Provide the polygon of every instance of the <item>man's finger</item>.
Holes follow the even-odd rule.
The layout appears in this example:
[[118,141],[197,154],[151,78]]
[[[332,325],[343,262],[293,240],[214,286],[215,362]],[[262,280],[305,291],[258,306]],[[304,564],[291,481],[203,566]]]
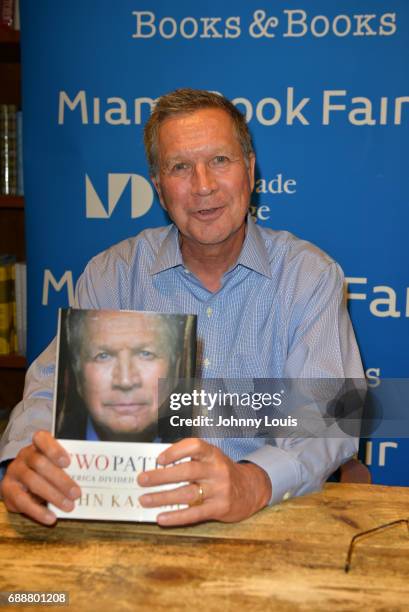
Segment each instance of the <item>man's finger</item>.
[[31,495],[18,483],[14,481],[8,482],[8,493],[13,500],[12,508],[9,504],[6,504],[9,510],[22,513],[44,525],[53,525],[56,521],[56,517],[54,513],[50,511],[47,507],[35,501]]
[[51,434],[49,431],[37,431],[34,435],[32,441],[33,445],[43,454],[49,458],[54,464],[62,468],[67,467],[70,463],[70,459],[69,455],[65,450]]
[[4,503],[7,509],[11,512],[18,512],[18,510],[13,501],[7,497],[6,496],[6,495],[3,491],[2,495]]
[[[76,483],[60,468],[56,466],[33,445],[22,449],[16,458],[8,467],[5,478],[9,477],[14,480],[21,483],[29,490],[31,490],[31,479],[34,473],[38,474],[57,490],[70,499],[75,499],[79,497],[81,493],[80,489]],[[52,501],[47,499],[46,501]]]
[[164,484],[168,484],[188,481],[190,482],[205,479],[208,477],[208,472],[209,468],[207,465],[197,461],[185,462],[172,466],[167,467],[163,469],[158,469],[144,472],[139,475],[137,480],[139,485],[144,486],[154,486]]
[[157,462],[162,465],[167,465],[188,457],[197,460],[203,460],[209,458],[212,454],[215,447],[198,438],[188,438],[173,444],[160,454],[157,459]]
[[[197,483],[193,483],[188,485],[178,487],[170,490],[145,494],[139,498],[139,501],[143,507],[149,508],[152,507],[158,507],[168,505],[195,505],[198,501],[200,497]],[[204,499],[209,500],[210,496],[209,490],[207,488],[205,494],[202,486],[202,488]]]
[[203,503],[202,505],[189,507],[190,508],[169,512],[165,512],[158,515],[157,522],[160,526],[173,526],[194,524],[200,522],[212,519],[213,517],[211,510],[213,504],[207,504]]
[[[50,484],[47,479],[32,470],[26,469],[19,482],[30,491],[34,495],[46,502],[51,503],[66,512],[73,510],[74,506],[74,502],[61,491],[59,487],[57,488]],[[67,491],[70,493],[70,489]]]
[[[29,480],[33,474],[37,474],[56,490],[70,499],[75,500],[80,496],[81,491],[77,484],[65,473],[63,469],[53,464],[49,458],[37,452],[27,453],[26,460],[26,464],[29,469],[27,474],[24,472],[19,476],[23,483],[31,490],[41,496],[41,492],[34,491]],[[55,502],[47,497],[43,497],[48,501]],[[11,471],[11,476],[14,474]]]

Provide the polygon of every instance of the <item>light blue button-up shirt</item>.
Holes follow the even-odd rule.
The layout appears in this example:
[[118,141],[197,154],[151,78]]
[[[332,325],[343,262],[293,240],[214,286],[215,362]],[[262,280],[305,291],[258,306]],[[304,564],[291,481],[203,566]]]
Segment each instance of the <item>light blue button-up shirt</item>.
[[[108,249],[91,260],[77,283],[75,304],[81,308],[142,310],[167,313],[196,314],[198,318],[198,353],[197,376],[207,378],[363,378],[361,360],[343,297],[343,273],[335,262],[316,247],[285,232],[257,227],[249,216],[244,244],[237,263],[224,274],[220,289],[212,294],[184,265],[179,245],[178,229],[173,225],[145,231]],[[272,484],[272,503],[319,489],[330,474],[357,451],[357,439],[346,436],[333,438],[279,438],[275,440],[251,439],[216,439],[212,441],[234,460],[249,460],[266,470]],[[36,429],[51,429],[55,354],[54,341],[32,365],[27,375],[24,399],[16,407],[0,445],[0,461],[13,458],[21,447],[27,445]]]

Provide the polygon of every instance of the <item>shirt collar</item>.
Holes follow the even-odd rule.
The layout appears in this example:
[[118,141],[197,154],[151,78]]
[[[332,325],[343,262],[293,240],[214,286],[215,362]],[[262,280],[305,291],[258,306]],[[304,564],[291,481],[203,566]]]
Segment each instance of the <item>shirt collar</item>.
[[[268,252],[259,229],[249,213],[247,220],[246,234],[242,249],[236,265],[241,265],[257,272],[271,279],[271,269],[270,269]],[[167,234],[160,247],[157,255],[150,272],[153,275],[171,268],[184,265],[179,244],[179,233],[176,226],[172,224]]]
[[172,223],[168,232],[159,249],[158,253],[150,271],[151,275],[153,275],[174,267],[181,265],[184,266],[179,244],[179,233],[177,227]]

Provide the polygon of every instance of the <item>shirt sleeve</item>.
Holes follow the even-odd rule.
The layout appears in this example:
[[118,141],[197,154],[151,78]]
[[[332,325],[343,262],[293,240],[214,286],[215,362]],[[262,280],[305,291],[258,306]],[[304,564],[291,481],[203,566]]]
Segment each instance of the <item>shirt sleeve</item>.
[[[292,309],[291,334],[283,378],[300,379],[334,378],[339,379],[359,379],[361,392],[365,386],[362,365],[355,337],[345,303],[343,289],[343,274],[338,265],[332,262],[322,272],[308,295],[299,298]],[[319,490],[330,475],[357,452],[359,439],[344,433],[335,423],[333,427],[334,437],[328,431],[324,437],[298,438],[278,438],[248,454],[244,459],[253,462],[265,470],[271,480],[272,490],[271,505],[291,497]]]
[[51,430],[52,422],[52,405],[54,385],[56,340],[54,340],[47,348],[33,363],[28,370],[26,375],[23,399],[14,409],[0,443],[0,463],[14,458],[20,449],[30,444],[33,433],[39,430]]

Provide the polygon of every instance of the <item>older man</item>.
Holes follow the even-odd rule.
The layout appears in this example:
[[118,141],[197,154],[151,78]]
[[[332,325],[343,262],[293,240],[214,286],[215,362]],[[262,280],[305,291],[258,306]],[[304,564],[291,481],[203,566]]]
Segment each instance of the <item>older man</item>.
[[[309,243],[301,241],[290,234],[257,227],[247,213],[254,182],[255,157],[245,119],[227,99],[209,92],[184,89],[165,95],[158,102],[145,129],[145,144],[153,181],[162,204],[174,223],[169,227],[147,230],[92,259],[78,283],[76,297],[78,306],[85,308],[117,308],[197,314],[201,358],[198,369],[204,377],[233,378],[255,377],[270,378],[363,377],[359,354],[343,299],[343,277],[338,265]],[[346,436],[332,439],[279,439],[267,442],[259,439],[220,439],[213,445],[199,439],[185,439],[170,446],[159,458],[164,465],[189,456],[192,461],[140,475],[140,485],[187,482],[184,486],[166,492],[142,496],[141,503],[148,507],[170,504],[189,504],[188,508],[158,515],[160,525],[190,524],[205,520],[240,521],[270,503],[318,489],[330,474],[357,451],[357,440]],[[2,493],[9,510],[22,512],[47,525],[55,521],[55,516],[40,503],[47,500],[67,511],[81,492],[63,471],[70,459],[48,432],[42,431],[29,436],[40,426],[49,429],[53,351],[50,347],[30,369],[24,402],[17,406],[3,442],[2,460],[8,460],[17,455],[8,468],[2,484]]]

